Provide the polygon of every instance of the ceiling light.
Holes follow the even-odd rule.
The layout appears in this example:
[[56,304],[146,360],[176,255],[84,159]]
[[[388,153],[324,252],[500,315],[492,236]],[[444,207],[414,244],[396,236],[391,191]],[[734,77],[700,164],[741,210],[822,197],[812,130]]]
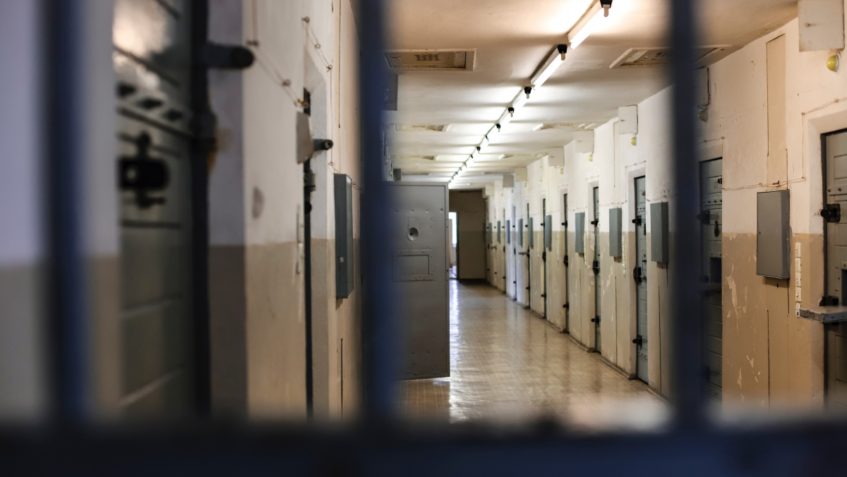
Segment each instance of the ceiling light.
[[601,1],[593,5],[577,24],[568,34],[569,48],[573,50],[579,47],[601,24],[604,18],[608,16],[609,10],[611,8],[612,0],[599,0]]
[[512,109],[516,110],[522,107],[526,104],[529,99],[532,92],[532,86],[526,86],[515,98],[511,106]]
[[563,44],[559,44],[551,54],[537,73],[531,78],[531,83],[534,88],[538,88],[544,84],[558,69],[565,59],[567,51],[567,45]]
[[488,136],[486,135],[478,147],[478,151],[481,153],[486,149],[490,143]]

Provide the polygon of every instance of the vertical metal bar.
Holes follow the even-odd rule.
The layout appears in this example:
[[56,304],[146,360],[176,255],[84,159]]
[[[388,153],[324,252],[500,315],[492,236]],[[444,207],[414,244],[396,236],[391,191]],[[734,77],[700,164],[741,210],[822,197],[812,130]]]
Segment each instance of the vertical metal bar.
[[699,239],[696,218],[699,205],[698,196],[698,175],[695,168],[697,162],[696,85],[696,62],[694,52],[698,37],[695,16],[698,0],[670,0],[671,16],[670,36],[672,61],[670,71],[673,88],[672,122],[673,126],[672,193],[673,218],[671,267],[673,272],[672,307],[671,317],[673,345],[672,365],[676,424],[681,427],[697,427],[704,422],[704,396],[701,292],[697,278],[700,265]]
[[44,41],[42,70],[44,74],[44,161],[46,201],[44,210],[47,256],[46,272],[47,335],[50,418],[60,425],[76,425],[82,423],[88,411],[88,392],[86,354],[87,279],[84,260],[82,178],[84,169],[83,140],[85,136],[84,105],[81,92],[83,84],[82,37],[83,14],[79,3],[65,0],[43,0]]
[[209,0],[192,0],[192,20],[191,24],[192,52],[191,100],[194,120],[192,125],[193,143],[190,165],[191,169],[192,205],[192,300],[194,338],[194,394],[197,416],[202,418],[211,416],[211,341],[209,299],[209,241],[208,156],[214,152],[214,117],[210,106],[207,69],[202,57],[208,40]]
[[390,256],[385,243],[389,235],[390,200],[388,187],[383,178],[383,104],[387,84],[384,55],[385,4],[383,0],[360,0],[358,15],[360,23],[360,63],[359,76],[362,178],[363,188],[361,202],[361,261],[364,280],[363,289],[362,343],[363,347],[363,412],[365,417],[374,420],[385,420],[393,417],[396,404],[394,393],[398,357],[395,352],[398,336],[392,323],[392,303],[395,295],[391,291]]

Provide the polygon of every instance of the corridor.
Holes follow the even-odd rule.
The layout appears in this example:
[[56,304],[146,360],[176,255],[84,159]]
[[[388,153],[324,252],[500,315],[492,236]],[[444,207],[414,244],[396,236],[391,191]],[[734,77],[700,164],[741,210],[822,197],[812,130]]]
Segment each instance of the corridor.
[[531,422],[535,419],[551,417],[570,426],[595,429],[611,426],[651,427],[661,422],[665,413],[664,401],[653,394],[644,383],[628,378],[602,361],[597,353],[590,353],[540,318],[488,285],[450,280],[450,338],[451,376],[447,378],[405,381],[402,390],[406,415],[416,418],[445,419],[454,422],[486,420],[501,423]]

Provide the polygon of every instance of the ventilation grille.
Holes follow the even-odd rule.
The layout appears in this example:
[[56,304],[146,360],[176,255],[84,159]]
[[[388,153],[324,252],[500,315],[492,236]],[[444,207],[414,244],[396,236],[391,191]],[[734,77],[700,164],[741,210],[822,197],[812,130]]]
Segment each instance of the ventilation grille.
[[476,50],[393,50],[385,53],[386,60],[390,69],[398,71],[473,71],[475,64]]
[[419,125],[397,124],[394,129],[398,132],[448,132],[450,128],[450,125],[424,124]]
[[[671,49],[663,47],[655,47],[651,48],[631,48],[622,55],[610,65],[610,68],[635,67],[647,67],[665,65],[670,63],[671,59]],[[729,47],[725,45],[719,45],[715,46],[705,46],[697,48],[695,52],[695,57],[699,63],[704,64],[708,62],[722,52],[726,51]]]

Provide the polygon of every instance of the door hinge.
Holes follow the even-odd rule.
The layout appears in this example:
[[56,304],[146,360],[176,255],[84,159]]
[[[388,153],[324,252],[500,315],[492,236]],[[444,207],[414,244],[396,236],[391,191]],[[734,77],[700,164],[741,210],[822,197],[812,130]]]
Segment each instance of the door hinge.
[[643,280],[643,270],[641,266],[635,266],[633,270],[633,278],[634,280],[637,284],[642,282]]
[[641,226],[643,224],[643,220],[641,216],[637,216],[636,218],[632,220],[632,223],[637,226]]
[[599,225],[599,219],[594,219],[590,224],[595,227]]
[[563,261],[563,262],[566,268],[567,267],[569,266],[569,255],[565,255]]
[[638,334],[636,338],[632,340],[632,343],[638,346],[642,346],[643,344],[643,337],[639,335]]
[[826,204],[820,212],[821,217],[823,218],[826,223],[839,223],[841,220],[841,215],[840,204]]
[[570,306],[570,304],[569,303],[565,303],[564,305],[563,303],[563,308],[567,310],[569,310]]
[[599,324],[600,322],[600,316],[596,316],[590,320],[592,321],[590,322]]
[[592,264],[592,270],[593,270],[595,274],[599,274],[600,270],[600,265],[598,260],[594,260]]

